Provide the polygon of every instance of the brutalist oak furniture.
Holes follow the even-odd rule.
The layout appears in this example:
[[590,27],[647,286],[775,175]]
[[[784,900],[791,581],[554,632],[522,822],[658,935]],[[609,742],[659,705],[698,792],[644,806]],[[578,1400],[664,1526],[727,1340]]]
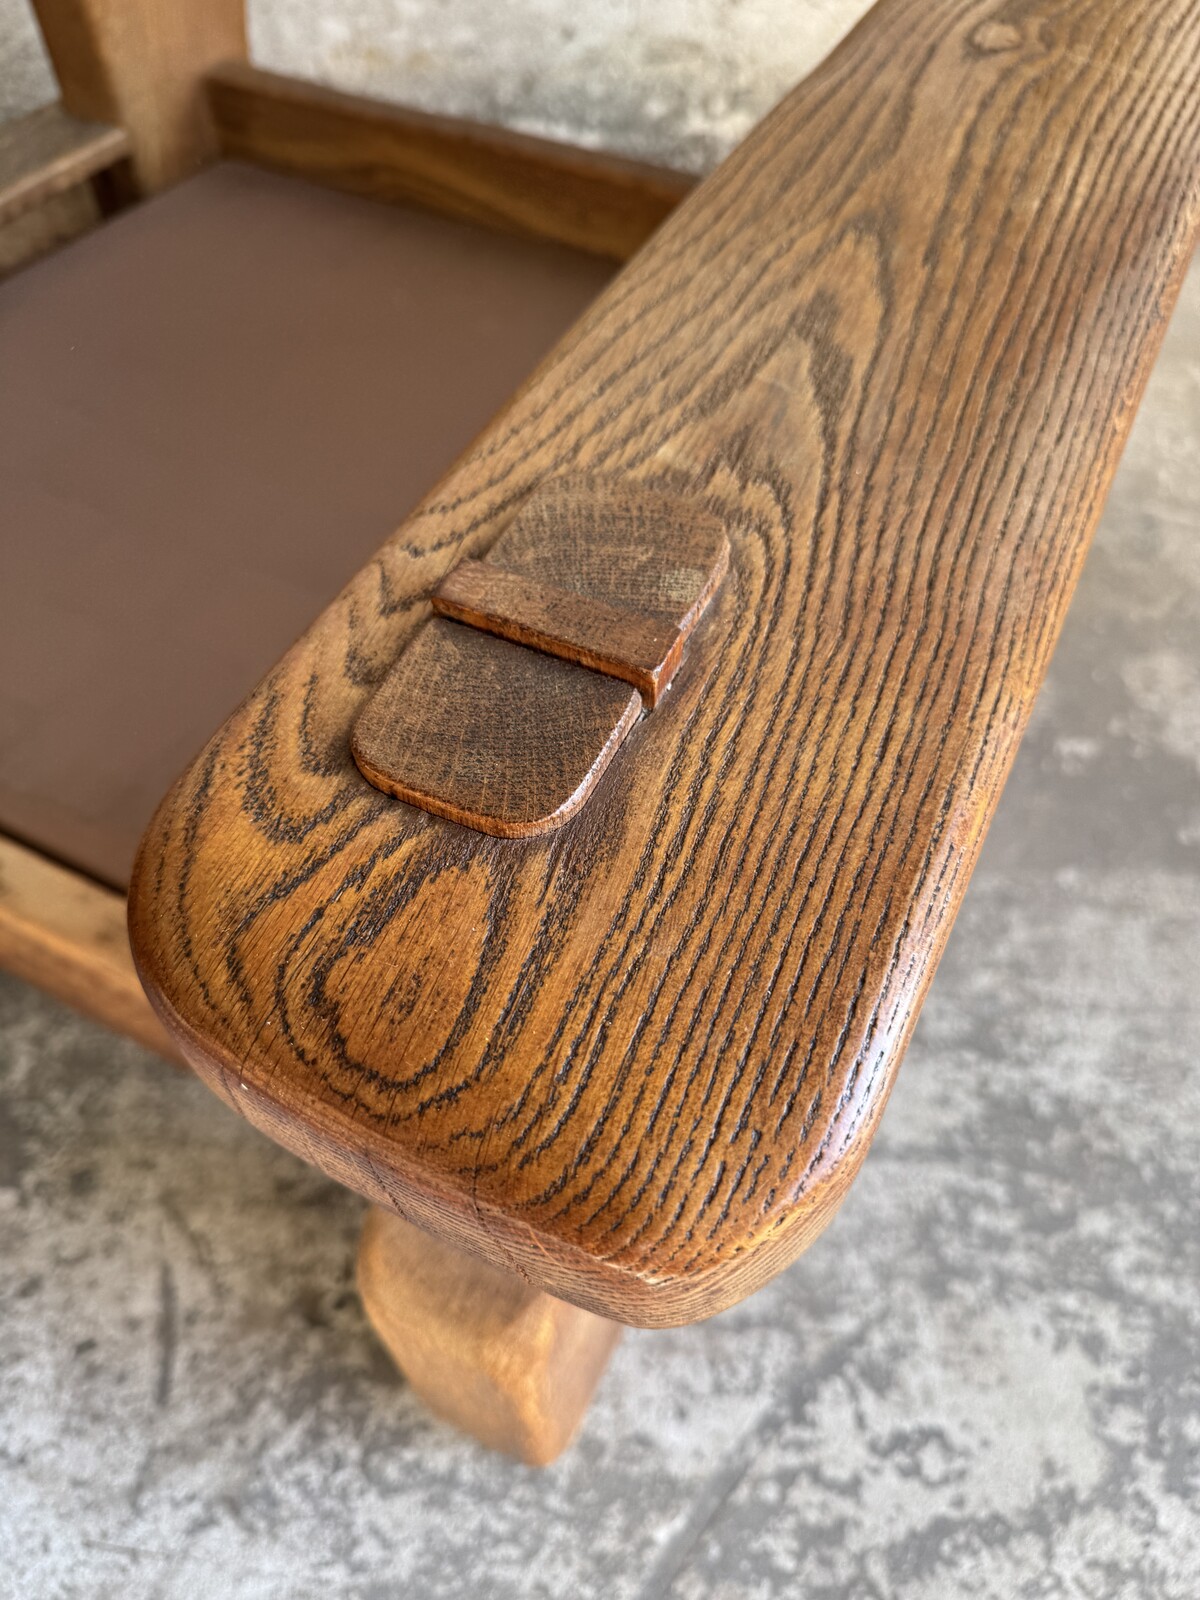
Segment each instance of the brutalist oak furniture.
[[[705,1317],[751,1292],[794,1258],[831,1219],[865,1153],[1037,690],[1195,235],[1200,198],[1200,5],[1193,0],[885,0],[663,224],[614,280],[580,250],[629,254],[685,187],[662,175],[364,106],[232,65],[210,73],[207,90],[223,150],[353,190],[435,206],[473,225],[373,207],[241,167],[215,167],[11,281],[1,306],[30,373],[68,305],[144,355],[138,400],[109,366],[110,404],[155,483],[134,509],[180,562],[154,683],[136,680],[124,755],[104,739],[88,800],[54,780],[67,743],[90,735],[100,629],[71,658],[27,600],[24,651],[44,664],[22,713],[27,755],[3,774],[13,832],[114,886],[123,880],[146,731],[197,725],[251,690],[169,790],[142,841],[128,896],[137,968],[172,1047],[250,1121],[371,1200],[359,1278],[371,1320],[430,1404],[491,1443],[545,1461],[566,1442],[622,1322],[655,1327]],[[6,900],[6,954],[20,968],[152,1037],[116,954],[92,939],[117,900],[26,851]],[[127,516],[128,464],[71,436],[71,482],[39,500],[37,405],[24,401],[16,479],[67,555],[62,635],[105,577],[88,544]],[[252,690],[249,671],[214,713],[207,687],[229,655],[260,647],[281,590],[291,619],[352,547],[359,570]],[[172,141],[113,70],[110,99],[68,106],[126,128],[136,187],[174,176]],[[193,49],[175,41],[163,81],[186,85],[241,37],[210,11]],[[84,37],[108,70],[110,6],[41,7],[51,42]],[[482,433],[446,473],[428,432],[447,391]],[[76,431],[104,410],[75,363],[52,379]],[[373,557],[355,542],[371,532],[426,492]],[[88,470],[91,531],[63,512]],[[235,596],[196,622],[188,586]],[[413,309],[417,288],[451,294],[450,314]],[[485,232],[491,222],[557,239],[555,247]],[[518,371],[563,336],[487,425]],[[484,381],[507,338],[504,395]],[[73,904],[46,909],[51,880]]]

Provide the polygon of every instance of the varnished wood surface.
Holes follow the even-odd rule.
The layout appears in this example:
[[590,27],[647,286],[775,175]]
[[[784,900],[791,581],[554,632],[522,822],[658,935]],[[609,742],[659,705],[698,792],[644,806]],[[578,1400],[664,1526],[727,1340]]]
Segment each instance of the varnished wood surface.
[[543,237],[623,261],[633,254],[695,184],[690,175],[472,122],[377,102],[236,62],[219,67],[209,76],[208,93],[223,153],[379,200],[408,202],[501,229]]
[[461,562],[439,583],[432,596],[435,613],[567,661],[575,661],[633,685],[648,703],[657,698],[664,674],[675,667],[683,647],[683,634],[668,621],[594,600],[517,573],[509,573],[494,562]]
[[[749,1292],[793,1258],[832,1215],[866,1149],[1021,734],[1196,233],[1200,155],[1200,7],[1182,0],[1048,0],[1022,5],[885,0],[664,227],[497,422],[222,730],[171,793],[145,841],[131,901],[140,972],[198,1071],[257,1124],[352,1186],[571,1300],[621,1319],[658,1325],[703,1316]],[[351,766],[347,730],[457,558],[484,553],[535,483],[583,468],[702,498],[729,531],[734,567],[712,608],[731,630],[719,654],[689,653],[665,706],[642,721],[590,805],[559,834],[516,844],[472,837],[377,795]]]
[[33,5],[60,88],[64,105],[78,118],[120,126],[130,138],[135,184],[144,192],[155,190],[196,170],[215,155],[216,141],[203,93],[203,74],[217,62],[245,55],[246,44],[243,0],[33,0]]
[[394,1214],[373,1207],[365,1221],[358,1259],[358,1284],[364,1307],[374,1328],[415,1391],[434,1413],[488,1446],[535,1466],[549,1464],[567,1447],[576,1432],[621,1332],[617,1325],[555,1298],[418,1230]]
[[180,1055],[147,1000],[135,971],[126,929],[126,897],[60,865],[15,840],[0,834],[0,966],[50,993],[80,1011],[176,1062]]
[[432,618],[409,644],[354,726],[350,744],[358,769],[375,788],[439,817],[492,836],[513,840],[548,833],[564,824],[584,804],[641,713],[641,696],[627,683],[443,618]]
[[582,598],[577,594],[498,567],[494,562],[467,560],[448,573],[432,597],[434,613],[631,683],[651,706],[672,676],[682,652],[683,636],[679,628],[659,618]]
[[25,117],[0,125],[0,225],[114,164],[130,153],[128,134],[118,128],[80,121],[57,103],[39,108]]
[[350,745],[358,768],[375,787],[425,811],[498,837],[523,839],[562,827],[586,803],[645,705],[652,709],[672,682],[687,641],[728,568],[729,546],[718,520],[693,503],[592,478],[555,479],[528,499],[484,561],[466,559],[443,578],[432,594],[433,619],[412,637],[354,725]]
[[651,708],[670,684],[689,636],[729,568],[729,546],[719,521],[692,501],[651,493],[601,478],[567,477],[549,481],[527,500],[484,561],[464,561],[446,575],[430,597],[435,612],[623,679],[636,687]]

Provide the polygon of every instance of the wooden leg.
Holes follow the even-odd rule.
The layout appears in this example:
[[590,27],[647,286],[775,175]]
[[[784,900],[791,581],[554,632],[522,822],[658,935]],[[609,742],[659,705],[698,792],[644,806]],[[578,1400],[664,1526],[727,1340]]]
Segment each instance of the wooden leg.
[[370,1321],[409,1382],[433,1412],[490,1446],[536,1466],[555,1459],[573,1437],[619,1336],[620,1326],[559,1300],[419,1230],[392,1213],[373,1207],[366,1219],[358,1257],[358,1287]]

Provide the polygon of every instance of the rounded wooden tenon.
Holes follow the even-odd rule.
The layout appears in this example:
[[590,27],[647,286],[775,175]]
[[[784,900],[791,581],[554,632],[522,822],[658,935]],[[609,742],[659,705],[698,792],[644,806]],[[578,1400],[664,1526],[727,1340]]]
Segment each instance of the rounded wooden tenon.
[[411,639],[354,726],[352,748],[359,770],[378,789],[440,817],[501,837],[527,837],[560,828],[586,802],[642,711],[655,708],[679,668],[685,646],[727,570],[730,548],[718,521],[701,506],[610,479],[550,479],[529,497],[483,560],[466,559],[451,569],[432,592],[434,618]]

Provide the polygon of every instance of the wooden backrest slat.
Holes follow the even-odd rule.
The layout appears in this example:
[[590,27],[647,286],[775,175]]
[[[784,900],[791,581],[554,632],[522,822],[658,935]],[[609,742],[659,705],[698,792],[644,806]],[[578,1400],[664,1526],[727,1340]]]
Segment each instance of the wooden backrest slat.
[[246,54],[244,0],[63,0],[33,0],[34,8],[58,81],[64,106],[79,119],[122,127],[130,138],[135,179],[144,192],[155,190],[197,169],[215,153],[215,137],[203,92],[203,75],[215,63]]

